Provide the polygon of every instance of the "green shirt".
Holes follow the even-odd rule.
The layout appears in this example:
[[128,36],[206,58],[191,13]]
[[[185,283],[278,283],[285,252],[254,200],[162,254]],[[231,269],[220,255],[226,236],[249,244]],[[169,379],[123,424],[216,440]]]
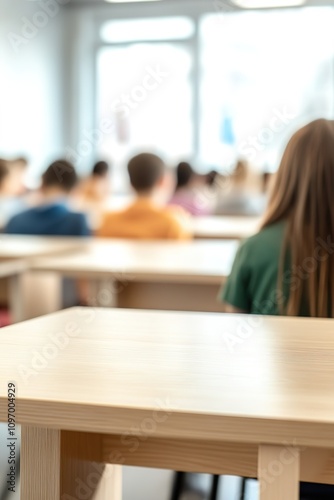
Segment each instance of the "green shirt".
[[[289,284],[285,283],[282,291],[278,286],[278,275],[281,256],[281,252],[284,236],[286,226],[286,222],[280,222],[264,228],[259,233],[244,241],[237,252],[231,273],[221,294],[221,300],[250,314],[280,315],[280,308],[286,304],[289,291]],[[287,258],[284,274],[289,268],[288,260]]]

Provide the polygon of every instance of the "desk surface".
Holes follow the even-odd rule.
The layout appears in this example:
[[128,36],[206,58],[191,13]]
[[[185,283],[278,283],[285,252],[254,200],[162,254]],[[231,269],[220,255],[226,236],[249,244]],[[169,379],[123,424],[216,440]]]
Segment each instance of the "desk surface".
[[0,261],[3,259],[30,258],[65,252],[85,247],[86,239],[82,238],[50,237],[31,236],[11,235],[0,235]]
[[28,263],[24,260],[14,259],[16,260],[3,260],[3,262],[0,258],[0,278],[4,278],[14,276],[19,274],[23,272],[29,268]]
[[[326,447],[334,447],[334,349],[333,320],[296,319],[191,313],[176,313],[76,308],[5,328],[1,331],[0,396],[0,421],[7,420],[7,381],[16,381],[18,389],[16,415],[18,423],[53,428],[91,432],[122,433],[153,418],[158,422],[155,431],[157,437],[192,438],[277,444],[288,443]],[[159,408],[165,417],[158,417]]]
[[192,218],[191,223],[192,231],[195,238],[210,239],[243,239],[253,235],[259,230],[261,218],[259,217],[243,217],[231,216],[227,217],[221,216],[212,216],[208,217],[196,217]]
[[179,279],[183,282],[201,282],[218,284],[229,275],[239,242],[233,240],[229,241],[153,242],[147,242],[95,239],[83,251],[66,255],[49,257],[36,260],[32,267],[36,270],[55,271],[68,276],[106,277],[110,274],[117,275],[120,280],[124,278],[133,280],[142,279],[147,279],[151,281],[171,281],[175,282]]

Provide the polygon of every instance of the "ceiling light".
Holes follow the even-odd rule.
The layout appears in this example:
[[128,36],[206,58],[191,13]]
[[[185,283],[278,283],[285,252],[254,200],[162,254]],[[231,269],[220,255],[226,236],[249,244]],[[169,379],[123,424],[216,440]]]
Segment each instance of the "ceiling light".
[[306,0],[232,0],[235,5],[242,8],[246,9],[265,8],[272,8],[285,7],[300,6],[305,4]]

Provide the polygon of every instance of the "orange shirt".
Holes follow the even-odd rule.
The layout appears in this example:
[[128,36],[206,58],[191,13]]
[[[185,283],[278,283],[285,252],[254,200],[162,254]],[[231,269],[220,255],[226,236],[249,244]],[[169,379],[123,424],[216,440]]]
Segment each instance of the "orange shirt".
[[131,206],[124,210],[119,212],[109,212],[104,215],[101,226],[97,232],[97,236],[101,237],[122,238],[149,239],[189,239],[190,235],[172,208],[162,208],[155,206],[153,202],[147,199],[142,199],[138,198]]

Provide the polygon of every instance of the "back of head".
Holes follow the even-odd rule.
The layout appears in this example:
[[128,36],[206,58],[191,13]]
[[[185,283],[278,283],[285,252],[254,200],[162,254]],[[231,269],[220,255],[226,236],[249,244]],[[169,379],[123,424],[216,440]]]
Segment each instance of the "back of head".
[[193,169],[189,163],[185,162],[180,162],[178,165],[176,170],[177,178],[176,190],[185,187],[189,185],[195,174],[195,173]]
[[29,163],[27,158],[25,157],[19,157],[13,160],[12,159],[12,163],[16,166],[14,167],[24,170],[27,168]]
[[320,119],[312,122],[295,133],[289,142],[283,155],[281,163],[273,184],[269,204],[263,225],[264,227],[282,220],[287,220],[287,231],[282,260],[287,247],[291,253],[292,269],[300,269],[306,271],[305,278],[298,278],[298,286],[295,286],[295,280],[290,278],[290,291],[287,314],[298,315],[302,299],[307,299],[310,315],[314,317],[321,317],[334,316],[334,257],[331,249],[325,251],[327,241],[334,235],[334,207],[333,198],[334,176],[334,121]]
[[9,174],[9,169],[6,161],[2,159],[0,159],[0,190],[3,188],[5,181],[7,178]]
[[154,188],[158,186],[164,175],[165,171],[165,165],[162,159],[154,154],[146,153],[141,153],[130,160],[128,164],[128,171],[131,185],[138,194],[151,192]]
[[95,177],[105,177],[108,175],[110,168],[107,162],[103,161],[98,161],[94,166],[92,172],[92,176]]
[[206,183],[208,186],[212,186],[214,185],[217,178],[219,174],[218,173],[216,170],[212,170],[206,174],[205,179]]
[[42,176],[42,189],[53,189],[55,188],[66,193],[70,192],[74,188],[77,183],[78,179],[74,166],[69,162],[65,160],[60,159],[52,163],[47,169]]
[[248,163],[244,160],[238,160],[235,167],[235,168],[232,174],[233,178],[236,182],[244,182],[247,177],[248,172],[249,168]]

